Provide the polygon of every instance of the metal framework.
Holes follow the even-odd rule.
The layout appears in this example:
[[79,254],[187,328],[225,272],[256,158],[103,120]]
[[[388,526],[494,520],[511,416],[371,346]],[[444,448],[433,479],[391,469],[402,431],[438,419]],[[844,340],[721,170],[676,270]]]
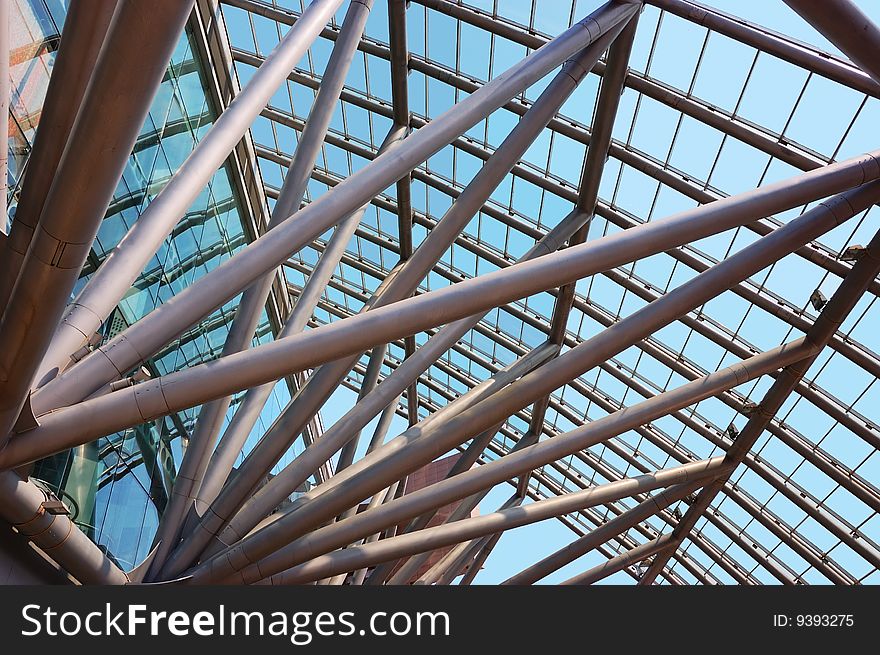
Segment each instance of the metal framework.
[[[586,16],[581,3],[562,1],[544,16],[534,0],[515,15],[450,0],[174,1],[72,0],[25,171],[2,197],[14,210],[0,265],[0,529],[12,529],[81,584],[450,584],[497,583],[852,584],[880,582],[880,315],[879,144],[871,141],[880,93],[880,30],[853,0],[786,0],[788,25],[834,44],[843,57],[761,25],[761,15],[736,17],[689,0],[597,0]],[[96,490],[144,466],[156,518],[149,555],[124,566],[65,501],[74,497],[36,477],[35,468],[69,451],[117,457],[116,465],[97,475]],[[178,45],[190,38],[217,115],[191,150],[149,193],[117,194],[129,159],[192,129],[193,116],[140,132]],[[226,209],[242,205],[246,225],[223,263],[207,268],[218,252],[202,249],[170,272],[151,263],[171,243],[208,219],[189,210],[224,165],[233,171],[235,192]],[[119,319],[129,295],[171,276],[180,288],[136,321]],[[96,256],[104,216],[142,207],[115,246]],[[800,78],[782,120],[766,107],[767,87]],[[196,350],[219,330],[224,340],[199,363],[165,366],[175,353]],[[8,2],[0,13],[0,68],[14,70]],[[535,543],[516,527],[559,521],[566,535]],[[134,435],[141,456],[124,455],[124,435]],[[16,92],[0,92],[14,126]],[[276,382],[287,380],[288,400],[274,405]],[[149,428],[169,431],[152,446]]]

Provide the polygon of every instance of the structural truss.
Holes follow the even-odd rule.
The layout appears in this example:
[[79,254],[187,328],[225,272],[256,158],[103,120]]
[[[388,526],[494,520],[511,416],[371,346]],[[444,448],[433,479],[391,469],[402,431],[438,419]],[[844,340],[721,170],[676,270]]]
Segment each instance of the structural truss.
[[[493,0],[314,0],[310,3],[251,0],[74,0],[68,9],[26,169],[9,193],[12,220],[3,244],[0,344],[0,518],[80,583],[464,584],[479,583],[795,584],[880,582],[880,329],[879,151],[880,31],[852,0],[789,0],[746,4],[753,15],[741,18],[686,0]],[[166,424],[170,435],[157,440],[145,481],[156,515],[143,557],[126,565],[71,508],[71,495],[40,476],[54,456],[82,463],[89,447],[116,458],[96,484],[135,474],[124,442]],[[147,289],[174,241],[204,221],[189,210],[224,166],[250,222],[219,265],[204,269],[214,253],[199,248],[176,264],[175,288],[141,316],[124,318],[134,293]],[[133,201],[139,212],[106,248],[101,224],[118,206],[130,155],[165,142],[173,131],[197,130],[199,140],[163,180]],[[184,73],[174,52],[184,33],[216,108],[207,125],[187,114],[144,135],[145,119],[163,81]],[[791,27],[799,39],[761,26],[763,12]],[[278,381],[290,392],[273,411]]]

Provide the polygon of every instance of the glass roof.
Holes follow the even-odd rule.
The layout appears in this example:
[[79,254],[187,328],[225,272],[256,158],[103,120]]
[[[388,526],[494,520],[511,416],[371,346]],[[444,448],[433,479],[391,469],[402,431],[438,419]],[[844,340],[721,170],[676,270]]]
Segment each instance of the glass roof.
[[[879,100],[649,4],[640,17],[599,194],[599,209],[590,229],[591,239],[870,150]],[[875,375],[835,349],[827,348],[806,375],[811,397],[792,393],[780,414],[669,566],[673,582],[775,583],[782,575],[808,583],[829,582],[803,555],[808,550],[853,582],[878,582],[880,456],[876,452],[879,391]],[[802,335],[818,314],[808,299],[816,288],[829,297],[842,279],[831,265],[849,245],[866,243],[875,231],[876,208],[824,236],[812,249],[822,258],[792,254],[552,394],[543,429],[548,437]],[[407,8],[408,94],[415,128],[440,115],[467,94],[602,4],[594,1],[489,0],[458,3],[416,0]],[[572,209],[602,78],[594,74],[586,78],[420,287],[431,290],[511,264]],[[530,480],[530,496],[538,498],[673,465],[692,455],[701,458],[723,453],[719,440],[731,424],[743,427],[742,404],[759,401],[773,380],[766,376],[537,471]],[[362,48],[355,56],[308,192],[312,200],[369,162],[391,125],[392,90],[387,5],[378,1],[371,11]],[[566,346],[576,344],[758,238],[749,225],[579,281],[566,329]],[[544,341],[554,307],[554,290],[493,311],[419,381],[421,417]],[[499,109],[412,173],[413,239],[416,247],[519,119],[515,110]],[[343,6],[332,29],[321,37],[251,129],[270,205],[280,187],[345,12]],[[395,188],[389,188],[368,210],[314,318],[322,324],[357,312],[399,258]],[[222,5],[238,81],[244,85],[303,9],[297,0],[268,4],[237,0]],[[718,2],[706,4],[841,57],[837,50],[782,3]],[[841,327],[840,336],[876,363],[880,342],[875,287]],[[537,529],[507,534],[476,581],[502,581],[518,562],[511,554],[519,538],[539,550]],[[667,529],[683,509],[676,506],[607,544],[599,557],[617,554]],[[630,500],[564,517],[564,523],[579,535],[637,503]],[[301,288],[326,242],[320,241],[293,256],[286,273],[293,295]],[[529,410],[508,420],[485,455],[488,460],[507,452],[528,428]],[[516,102],[529,107],[553,76],[529,88]],[[390,347],[385,374],[404,356],[402,343]],[[547,581],[590,567],[588,556]],[[747,144],[728,124],[743,127],[760,137]],[[840,535],[858,535],[862,553],[844,544]],[[782,143],[790,156],[774,156],[764,143]],[[768,221],[780,225],[808,208],[802,207]],[[561,546],[560,535],[543,545],[549,552]],[[714,125],[700,119],[706,109],[718,118]],[[864,493],[853,494],[844,481],[856,481]],[[609,579],[621,583],[635,567]],[[361,377],[355,372],[349,380],[355,390]],[[351,402],[339,392],[333,402]]]
[[[649,0],[639,15],[587,240],[597,239],[873,150],[880,112],[880,86],[848,84],[857,68],[832,44],[780,0],[766,2]],[[880,584],[880,279],[875,279],[667,563],[656,584]],[[867,246],[876,232],[880,210],[872,207],[552,392],[545,409],[536,402],[505,420],[479,458],[482,465],[507,455],[529,432],[537,411],[541,442],[805,335],[852,266],[854,246]],[[374,160],[403,103],[395,86],[393,59],[405,49],[408,125],[415,132],[603,4],[600,0],[413,0],[405,3],[406,41],[392,39],[388,1],[375,0],[303,199],[310,204]],[[418,378],[417,405],[401,397],[386,442],[548,341],[558,321],[563,354],[817,205],[818,201],[578,280],[570,304],[561,289],[551,289],[493,309]],[[129,326],[254,241],[276,204],[349,5],[346,1],[257,118],[236,155],[229,158],[121,306],[120,321]],[[304,0],[219,0],[225,48],[197,47],[190,26],[174,57],[125,176],[83,272],[79,290],[209,129],[223,109],[206,89],[227,72],[239,94],[309,4]],[[607,52],[565,102],[420,284],[417,295],[509,267],[576,208],[609,60]],[[411,228],[399,221],[399,186],[391,185],[372,200],[310,319],[309,329],[359,314],[395,266],[418,248],[556,75],[556,69],[416,167],[408,178],[413,216]],[[527,479],[527,503],[724,454],[775,380],[767,374],[533,471]],[[125,485],[143,489],[143,511],[126,537],[106,498],[103,518],[92,516],[89,535],[133,566],[147,554],[162,508],[155,500],[156,475],[145,472],[144,434],[133,428],[99,442],[115,453],[97,495],[134,494]],[[497,584],[643,502],[641,494],[505,532],[473,582]],[[558,583],[672,531],[696,500],[690,494],[541,580]],[[274,339],[331,240],[331,229],[292,255],[258,325],[254,346]],[[158,375],[220,357],[237,299],[227,303],[149,361]],[[40,102],[15,91],[26,87],[24,75],[13,83],[10,171],[11,203],[24,169]],[[368,375],[366,352],[303,436],[314,439],[352,408]],[[200,412],[197,406],[149,424],[154,450],[168,449],[173,475]],[[826,62],[842,74],[809,68],[697,20],[704,12]],[[292,377],[277,384],[238,461],[254,447],[303,382]],[[65,10],[55,2],[28,0],[46,42],[57,41]],[[389,343],[379,384],[435,331]],[[495,486],[479,505],[483,515],[505,504],[518,480]],[[601,582],[632,585],[647,571],[644,563],[624,567]],[[298,441],[272,471],[277,474],[304,449]],[[860,2],[861,9],[880,23],[880,3]],[[61,464],[53,458],[40,463],[45,480]],[[227,428],[239,405],[239,393],[224,419]],[[50,66],[38,71],[43,97]],[[364,457],[368,439],[361,439],[355,458]]]

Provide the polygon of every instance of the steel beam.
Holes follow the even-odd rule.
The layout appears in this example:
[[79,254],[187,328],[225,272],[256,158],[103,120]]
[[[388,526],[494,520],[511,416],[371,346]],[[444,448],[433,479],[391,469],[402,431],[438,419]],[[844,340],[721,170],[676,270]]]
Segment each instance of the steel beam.
[[[54,62],[40,117],[40,124],[28,159],[26,184],[23,184],[0,269],[0,307],[6,307],[22,262],[30,244],[46,198],[109,25],[117,4],[117,0],[102,0],[88,4],[83,0],[75,0],[69,5],[60,43]],[[9,86],[1,95],[5,108],[0,107],[0,115],[8,116]],[[5,207],[7,173],[4,165],[1,178],[4,189],[2,196]],[[6,67],[0,64],[4,71],[8,68],[8,47],[1,50],[7,57]],[[5,163],[8,153],[4,151],[0,155]],[[5,230],[6,211],[2,215]],[[8,121],[2,129],[8,130]],[[8,143],[4,137],[0,143]]]
[[[196,514],[201,515],[216,498],[227,479],[242,448],[258,419],[274,385],[274,381],[249,389],[220,442],[208,468],[205,478],[196,496]],[[303,331],[345,251],[365,211],[365,205],[343,222],[335,232],[316,267],[312,272],[306,285],[278,337],[282,339]],[[393,128],[385,140],[386,148],[403,139],[405,132],[398,128]]]

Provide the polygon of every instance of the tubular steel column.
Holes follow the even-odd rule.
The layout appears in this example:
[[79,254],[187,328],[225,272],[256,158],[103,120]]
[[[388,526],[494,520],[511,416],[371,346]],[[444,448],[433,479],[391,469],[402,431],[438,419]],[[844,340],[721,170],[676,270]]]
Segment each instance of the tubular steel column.
[[671,505],[684,499],[703,484],[684,483],[676,485],[650,497],[641,503],[541,560],[537,563],[504,581],[502,585],[529,585],[535,583],[608,541],[616,536],[625,532],[636,525],[661,512]]
[[158,5],[127,0],[115,13],[63,156],[59,163],[32,240],[0,325],[0,340],[5,345],[0,352],[0,443],[4,443],[26,400],[32,381],[90,249],[190,11],[192,0]]
[[[28,160],[26,182],[22,187],[3,260],[0,264],[0,307],[6,307],[52,182],[115,9],[118,0],[73,0],[69,5],[40,117],[40,122]],[[7,174],[4,168],[2,180],[5,186]],[[8,11],[8,2],[3,2],[4,10]],[[6,117],[8,108],[0,114]],[[5,137],[1,143],[8,143]]]
[[44,505],[51,499],[47,493],[28,480],[23,479],[14,471],[3,471],[0,475],[0,516],[14,527],[20,535],[38,547],[82,584],[93,584],[116,585],[128,583],[128,576],[80,530],[67,515],[48,512]]
[[725,459],[730,467],[730,471],[702,490],[673,532],[674,540],[667,549],[657,555],[651,566],[640,581],[640,585],[651,585],[674,552],[688,536],[699,518],[705,513],[718,493],[723,489],[733,471],[742,461],[772,420],[836,331],[864,294],[868,284],[880,273],[880,231],[874,237],[863,255],[855,265],[818,316],[814,325],[806,334],[805,339],[816,351],[812,356],[785,367],[758,405],[756,413],[752,415],[729,449]]
[[[406,20],[407,0],[391,0],[388,6],[391,83],[393,120],[397,124],[410,128],[410,115],[408,97],[409,56],[407,43]],[[408,173],[396,182],[396,196],[398,208],[398,241],[401,261],[405,261],[412,255],[413,249],[412,227],[413,213],[411,198],[411,174]],[[418,401],[417,384],[415,381],[406,392],[408,418],[410,425],[418,422]],[[410,357],[416,349],[415,336],[409,335],[404,338],[404,357]],[[344,447],[339,460],[352,455],[357,443],[357,437]]]
[[67,363],[70,354],[80,348],[110,314],[201,191],[296,64],[343,0],[314,0],[254,75],[247,86],[217,119],[181,167],[133,225],[126,236],[110,254],[70,306],[41,366],[43,372]]
[[34,405],[46,410],[77,402],[155,352],[181,332],[285,260],[297,250],[359,207],[508,100],[541,78],[571,56],[631,16],[635,6],[608,3],[558,37],[464,99],[450,110],[410,136],[401,147],[375,159],[371,164],[342,181],[331,191],[301,210],[296,221],[283,223],[204,276],[44,387],[33,398]]

